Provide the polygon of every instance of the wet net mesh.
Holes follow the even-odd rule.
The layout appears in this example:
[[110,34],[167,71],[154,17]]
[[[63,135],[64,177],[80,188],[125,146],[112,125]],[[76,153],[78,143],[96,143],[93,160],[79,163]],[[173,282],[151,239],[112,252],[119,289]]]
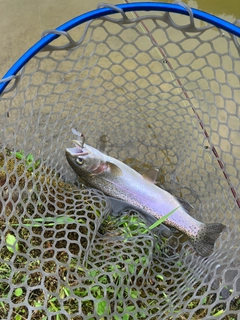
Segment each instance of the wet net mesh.
[[[0,252],[0,319],[199,319],[239,319],[240,301],[239,218],[240,166],[239,105],[240,101],[239,80],[240,73],[239,42],[233,35],[195,19],[175,14],[149,12],[136,15],[129,13],[93,20],[62,35],[31,59],[6,89],[0,100],[1,123],[0,180],[1,189],[0,200],[1,215],[0,220],[1,237]],[[216,243],[214,252],[209,258],[202,258],[193,251],[184,235],[173,230],[170,239],[159,238],[158,231],[149,230],[145,220],[134,210],[124,211],[120,217],[111,216],[111,204],[102,192],[88,188],[81,183],[67,163],[64,150],[72,145],[72,127],[84,133],[88,144],[97,147],[106,146],[106,152],[142,173],[151,168],[159,168],[157,183],[193,206],[189,213],[197,219],[207,223],[220,222],[228,226]]]

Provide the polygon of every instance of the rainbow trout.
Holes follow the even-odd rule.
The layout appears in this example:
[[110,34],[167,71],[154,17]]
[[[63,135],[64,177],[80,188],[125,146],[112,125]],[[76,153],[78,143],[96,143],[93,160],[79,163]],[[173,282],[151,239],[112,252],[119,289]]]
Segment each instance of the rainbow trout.
[[73,133],[78,135],[82,138],[79,140],[73,140],[75,147],[66,149],[66,157],[71,167],[82,180],[89,186],[99,189],[107,195],[124,201],[154,217],[159,219],[175,209],[178,208],[164,223],[169,226],[177,229],[187,235],[195,250],[203,257],[210,255],[213,251],[215,241],[225,227],[222,223],[205,224],[195,219],[189,215],[180,203],[173,195],[162,189],[122,162],[105,154],[98,150],[86,144],[83,135],[74,130]]

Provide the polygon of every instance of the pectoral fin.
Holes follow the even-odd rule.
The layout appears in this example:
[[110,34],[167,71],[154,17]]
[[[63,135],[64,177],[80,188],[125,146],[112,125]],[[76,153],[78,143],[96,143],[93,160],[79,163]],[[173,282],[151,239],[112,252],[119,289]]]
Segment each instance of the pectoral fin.
[[113,163],[109,162],[106,162],[106,163],[110,169],[112,175],[116,176],[120,176],[123,175],[122,171],[118,166]]

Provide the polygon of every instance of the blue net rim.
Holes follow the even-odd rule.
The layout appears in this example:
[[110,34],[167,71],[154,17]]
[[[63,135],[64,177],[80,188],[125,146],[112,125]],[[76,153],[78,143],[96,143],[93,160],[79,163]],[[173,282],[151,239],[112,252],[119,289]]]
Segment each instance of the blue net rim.
[[[47,45],[54,40],[60,36],[56,34],[47,34],[37,42],[21,56],[3,77],[0,86],[0,94],[2,93],[8,84],[9,84],[10,80],[3,81],[8,78],[17,74],[22,67],[36,54]],[[125,12],[138,11],[163,11],[172,13],[176,13],[185,15],[189,15],[188,11],[183,7],[177,4],[160,3],[150,2],[143,2],[139,3],[134,3],[122,4],[114,5],[121,9]],[[101,17],[118,13],[118,12],[113,9],[104,7],[83,14],[72,19],[55,29],[61,31],[68,31],[81,24],[93,19],[96,19]],[[215,16],[197,9],[191,8],[194,18],[204,21],[230,33],[236,36],[240,37],[240,28],[233,24]]]

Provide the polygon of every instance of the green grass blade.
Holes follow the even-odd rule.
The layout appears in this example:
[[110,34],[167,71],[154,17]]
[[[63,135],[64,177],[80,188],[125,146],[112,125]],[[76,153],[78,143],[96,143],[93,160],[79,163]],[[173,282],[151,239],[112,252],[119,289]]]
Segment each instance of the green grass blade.
[[[150,231],[151,230],[157,227],[171,216],[174,212],[180,208],[180,206],[179,206],[173,210],[158,220],[153,224],[150,226],[149,227]],[[144,233],[145,233],[148,231],[146,230]]]

